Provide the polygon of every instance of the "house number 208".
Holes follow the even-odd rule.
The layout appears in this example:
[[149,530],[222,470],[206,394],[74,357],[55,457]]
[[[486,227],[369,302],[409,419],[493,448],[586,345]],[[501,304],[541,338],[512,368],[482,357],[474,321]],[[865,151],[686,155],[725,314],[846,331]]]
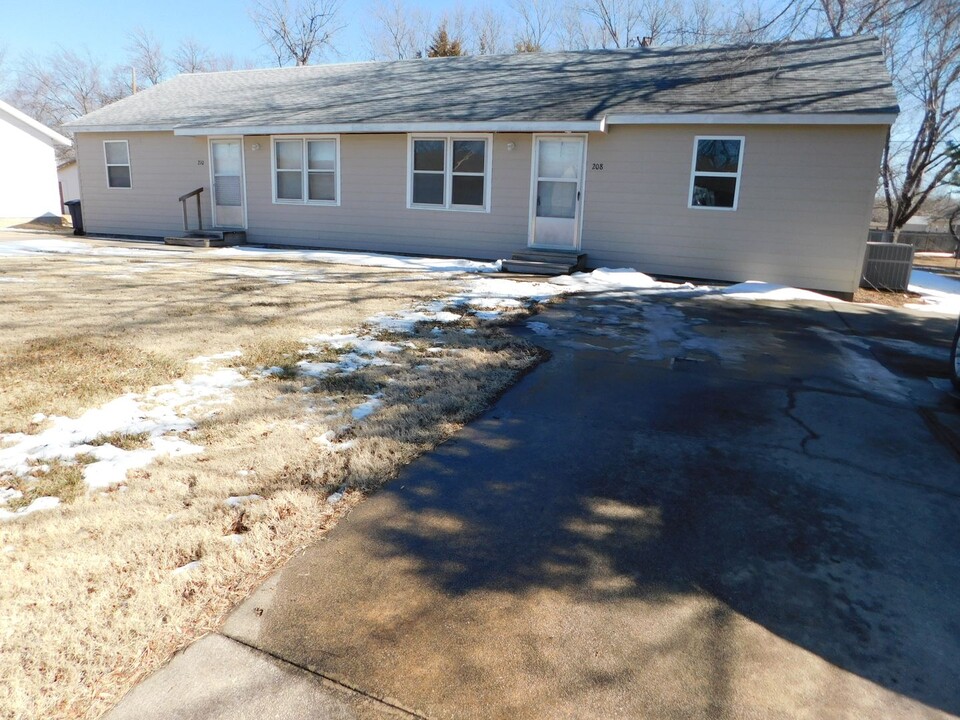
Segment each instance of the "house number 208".
[[602,163],[592,163],[592,170],[598,171],[602,171],[604,168],[604,164]]

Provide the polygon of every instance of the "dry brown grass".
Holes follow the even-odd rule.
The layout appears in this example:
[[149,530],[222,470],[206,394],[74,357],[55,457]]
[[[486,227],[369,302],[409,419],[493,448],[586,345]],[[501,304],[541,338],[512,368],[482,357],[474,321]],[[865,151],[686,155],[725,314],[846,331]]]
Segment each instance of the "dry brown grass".
[[[236,391],[234,401],[200,423],[190,439],[207,447],[203,455],[164,459],[132,475],[121,489],[87,495],[77,481],[77,465],[50,465],[45,488],[65,499],[61,508],[0,525],[0,718],[96,717],[179,648],[218,625],[227,610],[295,552],[330,527],[368,492],[380,486],[408,461],[446,438],[539,359],[533,347],[483,326],[474,336],[451,329],[439,338],[427,333],[390,358],[394,363],[320,381],[297,377],[263,379]],[[34,283],[0,284],[0,296],[14,311],[0,327],[0,345],[21,360],[6,377],[24,386],[17,396],[0,396],[0,415],[10,427],[30,427],[29,416],[84,405],[72,393],[103,399],[203,369],[187,361],[197,355],[242,348],[244,357],[222,362],[246,367],[293,364],[300,357],[301,337],[357,327],[365,317],[452,291],[443,281],[370,269],[283,263],[290,271],[325,274],[327,282],[274,283],[244,276],[242,284],[222,271],[229,265],[256,266],[255,262],[215,262],[200,253],[177,255],[172,267],[153,267],[146,273],[129,273],[129,259],[86,263],[77,259],[45,257],[7,263],[2,272],[32,275]],[[58,352],[45,338],[63,337],[67,326],[79,374],[101,377],[111,391],[92,389],[89,381],[69,383],[69,362],[45,357],[39,347]],[[382,409],[360,422],[353,422],[348,412],[373,391],[382,392]],[[330,430],[354,445],[333,451],[315,439]],[[226,497],[253,494],[264,497],[233,509],[225,503]],[[144,437],[100,437],[97,442],[137,446]],[[155,358],[131,375],[122,358]],[[346,499],[333,506],[325,501],[330,492],[346,485]],[[172,570],[199,559],[198,571],[174,575]],[[37,372],[27,357],[64,370]],[[93,370],[101,356],[108,345],[114,359]],[[449,349],[439,357],[426,349],[440,342]],[[69,390],[44,388],[65,381]]]

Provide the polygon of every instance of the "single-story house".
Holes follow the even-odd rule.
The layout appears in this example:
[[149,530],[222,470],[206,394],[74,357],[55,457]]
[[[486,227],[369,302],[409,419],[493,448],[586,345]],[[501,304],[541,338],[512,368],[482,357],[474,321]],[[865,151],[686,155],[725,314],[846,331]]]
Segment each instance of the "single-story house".
[[85,222],[89,233],[165,236],[182,231],[181,196],[201,187],[203,225],[245,230],[248,242],[495,259],[529,248],[586,253],[589,266],[631,266],[653,274],[734,281],[761,279],[850,295],[858,286],[884,139],[899,110],[878,41],[869,37],[740,46],[701,46],[439,58],[181,75],[74,121]]
[[62,213],[58,187],[55,149],[57,145],[70,146],[71,140],[48,128],[7,103],[0,101],[0,227],[6,227],[37,219],[49,219],[60,218]]
[[[74,200],[80,200],[79,169],[78,165],[75,159],[64,161],[59,165],[57,169],[61,202],[64,203]],[[66,207],[64,211],[66,214]]]

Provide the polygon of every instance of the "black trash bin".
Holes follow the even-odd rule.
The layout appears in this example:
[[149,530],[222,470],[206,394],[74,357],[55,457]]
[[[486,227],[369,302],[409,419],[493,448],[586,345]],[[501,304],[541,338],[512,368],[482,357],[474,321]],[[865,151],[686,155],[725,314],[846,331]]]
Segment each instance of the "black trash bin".
[[71,217],[72,224],[74,229],[73,234],[77,236],[81,236],[85,235],[83,223],[81,204],[81,200],[71,200],[64,203],[69,210]]

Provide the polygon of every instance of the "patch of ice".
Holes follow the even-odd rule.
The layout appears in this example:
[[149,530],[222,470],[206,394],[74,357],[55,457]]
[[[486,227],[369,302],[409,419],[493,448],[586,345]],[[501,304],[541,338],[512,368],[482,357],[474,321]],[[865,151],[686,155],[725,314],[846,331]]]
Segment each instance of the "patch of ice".
[[250,494],[243,496],[230,496],[224,501],[227,506],[234,508],[238,508],[247,503],[265,499],[263,497],[257,494]]
[[482,320],[489,321],[497,319],[501,317],[503,313],[501,310],[479,310],[474,313],[476,318]]
[[58,497],[44,496],[35,499],[28,505],[15,511],[10,511],[0,507],[0,522],[18,519],[39,511],[49,510],[59,506],[61,501]]
[[31,417],[30,422],[33,424],[39,424],[45,421],[48,417],[43,413],[37,413]]
[[376,393],[376,394],[368,396],[368,400],[353,409],[351,413],[352,418],[357,421],[364,419],[379,409],[382,405],[382,393]]
[[327,504],[334,505],[338,503],[342,500],[344,496],[344,491],[339,490],[328,496],[327,501],[326,499]]
[[238,545],[243,543],[244,539],[243,535],[234,533],[235,534],[231,534],[223,536],[223,540],[231,544]]
[[5,546],[4,546],[1,552],[4,554],[10,554],[14,553],[16,549],[15,546],[11,545],[7,545]]
[[868,343],[859,338],[845,335],[823,327],[813,326],[808,329],[832,343],[838,351],[848,379],[868,393],[882,395],[896,401],[909,400],[910,392],[906,382],[894,374],[873,357]]
[[525,324],[533,333],[539,336],[550,337],[558,335],[558,331],[551,327],[547,323],[540,321],[530,321]]
[[267,248],[252,246],[237,247],[217,249],[209,254],[241,258],[255,258],[268,257],[276,259],[319,262],[334,264],[343,264],[401,270],[411,270],[444,273],[479,272],[498,272],[501,267],[500,261],[492,262],[480,262],[458,259],[447,259],[395,256],[372,253],[316,250],[300,250],[277,248]]

